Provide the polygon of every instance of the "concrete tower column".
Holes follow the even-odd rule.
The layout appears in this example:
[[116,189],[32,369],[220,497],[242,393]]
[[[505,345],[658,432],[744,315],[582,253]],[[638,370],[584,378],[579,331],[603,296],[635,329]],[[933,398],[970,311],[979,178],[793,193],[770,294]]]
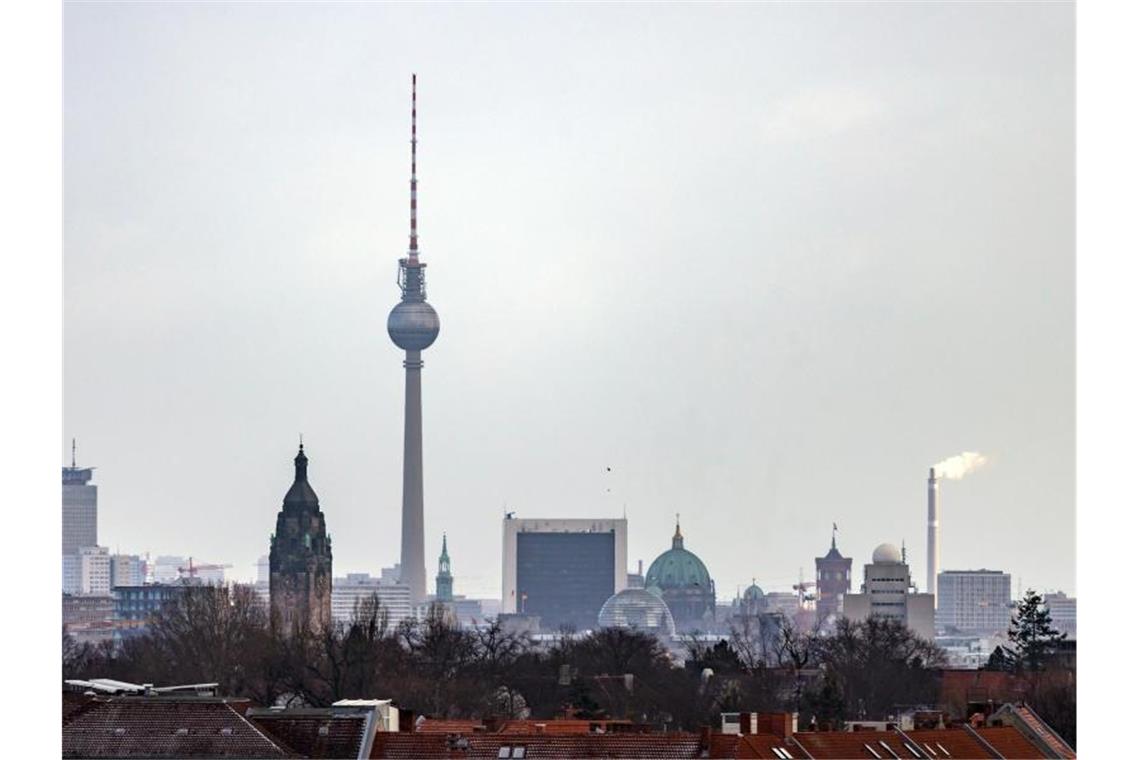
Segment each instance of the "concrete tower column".
[[413,603],[421,603],[427,595],[424,537],[421,378],[422,363],[419,350],[408,350],[404,364],[406,371],[402,519],[401,546],[401,580],[410,586]]

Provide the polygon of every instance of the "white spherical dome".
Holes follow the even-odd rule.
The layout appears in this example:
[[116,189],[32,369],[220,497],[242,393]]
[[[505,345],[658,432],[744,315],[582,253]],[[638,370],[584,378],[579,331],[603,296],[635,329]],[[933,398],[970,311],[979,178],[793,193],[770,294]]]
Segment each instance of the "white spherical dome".
[[884,543],[876,547],[872,556],[872,562],[875,564],[902,564],[902,559],[901,552],[895,545],[888,543]]

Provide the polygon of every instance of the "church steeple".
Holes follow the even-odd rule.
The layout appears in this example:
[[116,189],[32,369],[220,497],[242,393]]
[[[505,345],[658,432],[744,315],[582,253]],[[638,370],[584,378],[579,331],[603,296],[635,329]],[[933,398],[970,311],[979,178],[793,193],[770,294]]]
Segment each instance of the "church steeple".
[[446,534],[444,534],[441,554],[438,561],[438,570],[436,578],[436,601],[445,602],[449,602],[453,600],[453,580],[450,568],[450,560],[447,548]]
[[325,517],[320,508],[318,499],[307,479],[308,458],[301,442],[294,460],[295,476],[277,516],[276,529],[271,538],[270,557],[270,594],[271,624],[287,636],[302,628],[316,631],[331,623],[331,594],[332,562],[331,539],[326,530]]
[[684,548],[683,543],[683,538],[679,523],[679,512],[676,515],[676,527],[672,542],[672,547],[675,549],[680,549]]

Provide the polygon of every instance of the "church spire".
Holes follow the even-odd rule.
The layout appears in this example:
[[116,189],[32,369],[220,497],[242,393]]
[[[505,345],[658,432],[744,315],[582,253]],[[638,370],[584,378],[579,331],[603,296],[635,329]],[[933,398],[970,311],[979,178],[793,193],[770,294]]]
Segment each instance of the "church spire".
[[682,535],[679,523],[679,513],[676,513],[676,526],[673,538],[673,548],[678,549],[683,548],[683,535]]

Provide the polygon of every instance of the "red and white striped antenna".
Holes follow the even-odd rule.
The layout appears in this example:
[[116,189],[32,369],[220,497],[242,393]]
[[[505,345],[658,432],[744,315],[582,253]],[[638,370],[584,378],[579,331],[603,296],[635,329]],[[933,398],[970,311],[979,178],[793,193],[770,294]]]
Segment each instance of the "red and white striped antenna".
[[412,262],[416,262],[418,258],[417,213],[416,147],[417,143],[416,130],[416,75],[413,73],[412,84],[412,113],[411,162],[410,201],[410,231],[409,258]]

